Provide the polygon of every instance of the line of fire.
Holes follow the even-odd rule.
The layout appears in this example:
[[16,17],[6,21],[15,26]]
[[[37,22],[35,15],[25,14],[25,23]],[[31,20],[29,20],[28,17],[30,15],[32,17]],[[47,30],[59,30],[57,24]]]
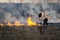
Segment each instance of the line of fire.
[[[7,20],[4,20],[5,24],[4,23],[0,23],[0,26],[9,26],[9,27],[16,26],[20,27],[20,26],[33,26],[36,27],[36,26],[44,26],[41,24],[40,23],[36,23],[36,22],[32,21],[32,17],[30,16],[27,19],[26,22],[27,24],[22,24],[22,23],[20,23],[19,21],[16,20],[16,21],[13,22],[12,24],[10,21]],[[38,17],[40,21],[43,20],[43,18],[48,18],[49,19],[50,17],[45,13],[38,14]],[[41,14],[42,14],[42,15]]]
[[0,23],[0,26],[38,26],[40,24],[35,23],[37,22],[32,21],[31,17],[28,17],[27,21],[25,22],[28,24],[23,24],[18,21],[17,20],[12,23],[6,20],[3,22],[7,22],[4,24],[5,23]]

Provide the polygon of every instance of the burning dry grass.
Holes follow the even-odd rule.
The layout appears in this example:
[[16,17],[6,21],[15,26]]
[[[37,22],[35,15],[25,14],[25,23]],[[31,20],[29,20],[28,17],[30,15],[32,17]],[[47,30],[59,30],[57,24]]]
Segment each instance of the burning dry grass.
[[26,23],[28,24],[26,25],[27,24],[22,24],[18,21],[17,20],[12,24],[11,22],[7,21],[6,20],[7,24],[4,24],[0,23],[0,26],[6,26],[4,25],[9,26],[41,26],[41,24],[37,24],[36,22],[32,21],[32,18],[30,17],[28,17]]

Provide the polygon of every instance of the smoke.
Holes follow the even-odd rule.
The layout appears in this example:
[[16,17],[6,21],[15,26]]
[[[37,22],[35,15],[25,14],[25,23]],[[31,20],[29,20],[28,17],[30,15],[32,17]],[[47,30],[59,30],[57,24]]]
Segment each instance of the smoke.
[[10,21],[11,22],[15,21],[16,20],[20,21],[21,22],[25,22],[29,16],[32,16],[32,20],[36,22],[40,19],[38,19],[38,15],[40,12],[44,12],[45,10],[46,14],[47,12],[50,17],[51,17],[51,21],[53,18],[54,20],[57,19],[56,14],[57,13],[58,15],[60,7],[57,8],[58,4],[56,3],[57,4],[51,3],[4,3],[6,4],[2,3],[4,4],[0,4],[0,16],[1,14],[0,19],[0,21],[2,17],[2,19],[6,19]]

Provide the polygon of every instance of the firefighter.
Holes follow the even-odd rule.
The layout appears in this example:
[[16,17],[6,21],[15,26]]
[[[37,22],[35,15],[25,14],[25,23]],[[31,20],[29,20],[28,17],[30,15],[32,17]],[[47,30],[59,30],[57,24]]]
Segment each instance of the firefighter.
[[46,14],[42,15],[44,16],[43,23],[43,25],[48,25],[48,15]]
[[48,25],[48,18],[44,18],[43,23],[43,25]]

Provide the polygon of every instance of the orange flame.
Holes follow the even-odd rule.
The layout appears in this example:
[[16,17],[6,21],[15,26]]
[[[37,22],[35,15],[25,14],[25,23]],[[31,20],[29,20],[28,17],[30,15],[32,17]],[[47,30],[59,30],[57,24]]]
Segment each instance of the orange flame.
[[[10,22],[6,20],[3,22],[7,22],[6,26],[10,26],[10,27],[13,26],[26,26],[26,25],[22,24],[18,21],[17,20],[13,23],[15,24],[13,24]],[[41,24],[37,24],[36,22],[32,21],[32,17],[28,17],[27,22],[26,20],[27,24],[27,26],[37,26],[41,26]],[[4,24],[0,23],[0,26],[5,26]]]
[[9,21],[7,24],[7,26],[13,26],[13,23],[12,25]]
[[19,23],[21,22],[15,21],[14,24],[14,26],[23,26],[24,24]]
[[0,26],[4,26],[4,24],[0,23]]

